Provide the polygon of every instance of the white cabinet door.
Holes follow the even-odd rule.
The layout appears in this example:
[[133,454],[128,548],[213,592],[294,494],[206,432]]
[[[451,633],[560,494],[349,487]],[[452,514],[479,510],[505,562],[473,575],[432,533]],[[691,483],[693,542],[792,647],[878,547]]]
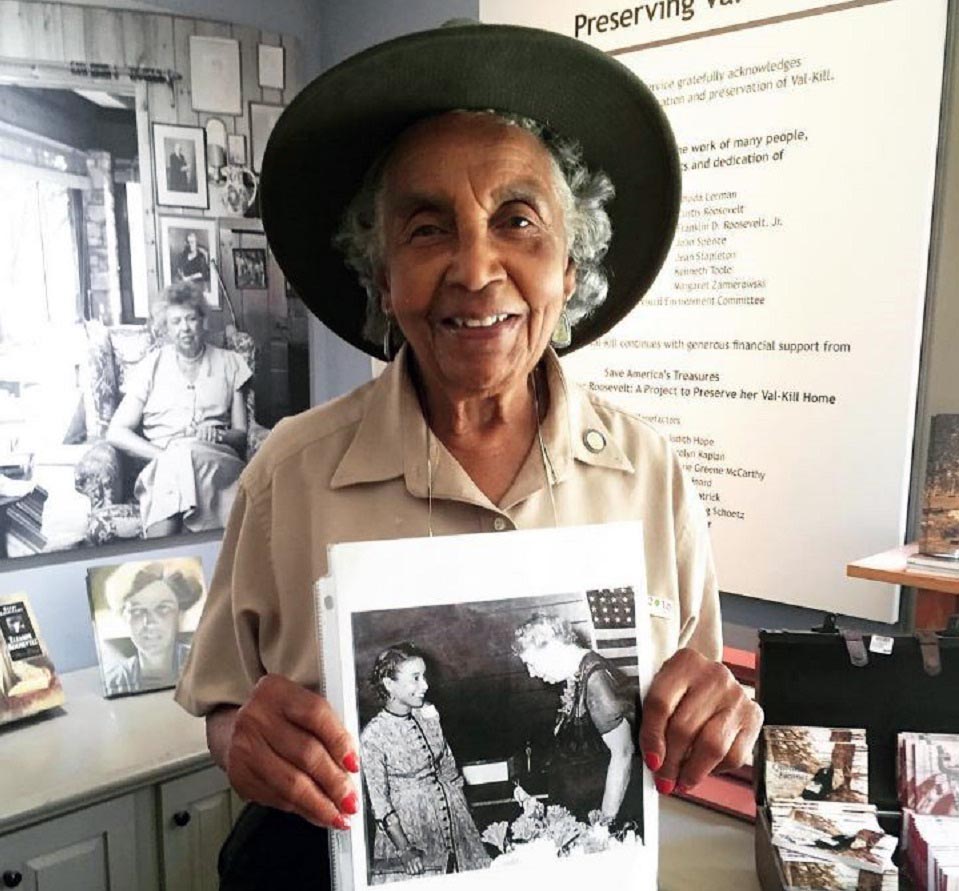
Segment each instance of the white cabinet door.
[[219,768],[213,767],[160,785],[160,811],[162,846],[162,864],[165,891],[214,891],[218,887],[217,858],[221,846],[230,831],[234,817],[233,795],[225,775]]
[[0,837],[0,888],[14,888],[18,891],[125,891],[136,887],[136,845],[133,797],[128,795]]

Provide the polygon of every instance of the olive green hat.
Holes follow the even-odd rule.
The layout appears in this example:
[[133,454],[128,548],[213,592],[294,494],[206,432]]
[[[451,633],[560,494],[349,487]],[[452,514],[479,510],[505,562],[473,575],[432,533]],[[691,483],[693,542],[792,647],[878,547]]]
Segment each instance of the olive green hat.
[[294,290],[323,322],[352,345],[382,359],[382,344],[368,342],[363,333],[367,302],[365,291],[330,242],[371,164],[398,135],[418,119],[454,109],[497,110],[529,117],[580,143],[587,166],[607,173],[617,192],[607,207],[614,233],[605,262],[609,275],[609,292],[604,302],[573,327],[569,352],[605,334],[635,306],[653,282],[667,254],[677,222],[680,198],[680,165],[674,138],[663,111],[649,89],[621,63],[580,41],[551,32],[515,26],[462,24],[416,33],[375,46],[348,59],[316,78],[295,97],[276,123],[265,151],[260,184],[262,217],[270,246]]

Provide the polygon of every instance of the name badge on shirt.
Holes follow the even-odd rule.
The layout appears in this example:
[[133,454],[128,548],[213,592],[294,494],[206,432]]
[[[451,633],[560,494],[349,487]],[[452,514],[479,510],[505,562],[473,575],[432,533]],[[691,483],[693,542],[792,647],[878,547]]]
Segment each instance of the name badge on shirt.
[[671,600],[658,596],[650,594],[648,597],[648,603],[649,613],[651,617],[668,619],[672,616],[673,604]]

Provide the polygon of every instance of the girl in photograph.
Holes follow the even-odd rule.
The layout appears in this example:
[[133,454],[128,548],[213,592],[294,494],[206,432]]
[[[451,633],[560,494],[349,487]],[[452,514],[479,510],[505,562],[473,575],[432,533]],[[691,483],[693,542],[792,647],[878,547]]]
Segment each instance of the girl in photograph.
[[376,826],[374,843],[371,882],[376,884],[400,880],[412,875],[463,871],[487,867],[490,861],[471,816],[462,790],[463,780],[442,730],[438,710],[424,699],[428,688],[424,656],[414,644],[405,641],[386,648],[377,656],[369,680],[384,706],[366,725],[361,734],[363,772]]
[[556,615],[536,614],[515,631],[514,651],[524,663],[530,676],[551,684],[566,683],[554,728],[554,743],[549,765],[549,804],[563,805],[581,821],[607,824],[642,820],[641,770],[634,764],[637,697],[627,678],[606,659],[580,644],[569,622]]
[[178,639],[181,615],[199,600],[203,592],[201,583],[177,570],[168,572],[162,563],[154,563],[146,566],[135,575],[129,588],[108,587],[106,595],[109,605],[128,624],[130,637],[136,653],[105,668],[104,679],[107,696],[119,695],[172,686],[176,681],[189,653],[189,644]]
[[168,343],[148,353],[128,375],[124,396],[107,429],[107,440],[120,450],[149,462],[136,479],[135,492],[139,505],[144,538],[155,537],[224,527],[244,464],[248,422],[244,389],[253,374],[240,354],[208,344],[205,337],[206,302],[198,286],[182,282],[164,289],[160,302],[152,308],[159,327],[165,331]]

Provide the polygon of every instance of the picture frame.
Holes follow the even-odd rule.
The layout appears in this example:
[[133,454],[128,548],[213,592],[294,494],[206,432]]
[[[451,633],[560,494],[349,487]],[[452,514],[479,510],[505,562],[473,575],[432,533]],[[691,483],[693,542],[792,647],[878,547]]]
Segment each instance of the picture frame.
[[267,264],[267,253],[265,248],[233,248],[233,255],[235,288],[240,289],[254,289],[263,290],[268,287]]
[[227,146],[228,164],[235,166],[245,166],[247,163],[247,142],[245,134],[228,134],[227,139]]
[[104,694],[106,698],[135,694],[174,686],[185,663],[207,594],[202,563],[199,556],[128,562],[90,567],[87,572],[87,593]]
[[284,110],[285,106],[273,104],[250,102],[251,165],[254,173],[260,174],[263,156],[267,142],[274,126]]
[[[217,221],[213,219],[178,216],[164,216],[159,218],[161,285],[165,287],[179,281],[193,280],[201,287],[209,307],[220,309],[220,298],[215,265],[219,261],[218,249],[219,239]],[[191,244],[191,234],[195,243]]]
[[260,87],[281,90],[285,89],[285,79],[284,66],[285,56],[284,47],[262,44],[258,44],[258,79]]
[[190,36],[191,93],[192,109],[196,111],[237,115],[242,113],[240,46],[237,40],[229,38],[196,36]]
[[205,129],[198,127],[158,123],[153,123],[154,176],[156,185],[156,201],[159,206],[205,209],[209,206],[207,171],[207,147]]

